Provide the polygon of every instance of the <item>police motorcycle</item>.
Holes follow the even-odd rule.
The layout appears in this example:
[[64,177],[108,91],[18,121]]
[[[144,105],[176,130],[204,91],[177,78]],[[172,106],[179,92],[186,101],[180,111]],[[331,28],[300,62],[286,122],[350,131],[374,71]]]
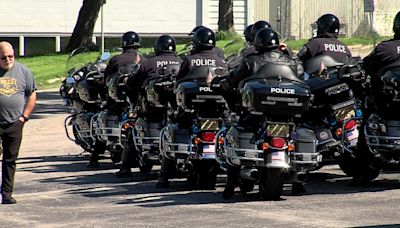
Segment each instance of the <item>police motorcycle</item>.
[[191,69],[183,79],[176,81],[175,86],[176,100],[179,111],[175,111],[175,115],[180,114],[174,120],[161,130],[160,137],[160,150],[163,156],[172,161],[176,164],[176,171],[187,174],[187,178],[190,185],[195,188],[212,189],[215,187],[216,179],[220,167],[216,159],[215,145],[216,143],[216,133],[221,129],[225,127],[227,113],[226,102],[220,93],[211,90],[210,85],[212,79],[220,75],[224,75],[224,69],[216,67],[209,67],[202,66]]
[[99,111],[101,105],[104,100],[104,94],[106,90],[103,74],[106,67],[105,61],[109,60],[110,54],[107,52],[98,57],[98,52],[93,52],[87,47],[80,47],[72,52],[67,61],[67,77],[61,84],[59,92],[64,101],[64,105],[68,106],[71,110],[71,114],[65,118],[64,125],[66,136],[72,141],[83,148],[87,152],[100,154],[105,152],[105,143],[97,139],[93,132],[92,119]]
[[173,91],[175,78],[179,71],[179,65],[168,65],[156,72],[156,75],[148,78],[143,82],[143,90],[140,95],[139,104],[141,112],[146,114],[138,117],[132,129],[132,134],[133,144],[139,155],[141,165],[139,166],[142,172],[147,172],[151,171],[153,165],[160,164],[160,134],[162,129],[167,125],[168,118],[172,109],[171,104],[171,100],[173,103],[176,99]]
[[311,94],[307,85],[299,79],[296,72],[286,63],[267,63],[251,76],[241,81],[238,86],[241,102],[237,110],[231,110],[238,114],[231,115],[232,123],[224,134],[222,129],[218,134],[218,141],[222,144],[218,153],[218,160],[225,160],[228,174],[227,183],[224,193],[225,199],[225,193],[229,188],[232,194],[237,183],[243,193],[252,191],[256,183],[259,185],[260,193],[263,199],[279,199],[282,193],[284,181],[288,178],[296,178],[297,171],[291,163],[292,154],[297,150],[295,144],[297,123],[304,112],[308,110]]
[[376,178],[379,174],[381,169],[399,169],[400,161],[400,119],[398,115],[400,100],[399,94],[400,90],[400,59],[378,70],[376,79],[367,79],[368,86],[364,109],[365,114],[360,136],[360,152],[356,157],[360,159],[360,163],[365,165],[360,167],[358,172],[354,175],[354,181],[362,183],[366,183]]
[[102,106],[100,111],[92,117],[93,126],[94,132],[93,136],[96,136],[98,140],[104,143],[110,152],[112,161],[116,163],[120,162],[122,151],[130,148],[129,141],[130,131],[133,127],[138,113],[136,106],[136,103],[132,103],[129,98],[126,86],[125,79],[131,75],[135,75],[139,71],[140,65],[138,64],[132,64],[120,68],[118,72],[112,75],[110,75],[106,83],[108,91],[107,96],[107,100]]
[[[335,61],[332,57],[325,55],[321,55],[313,58],[304,63],[304,79],[310,88],[313,97],[309,111],[303,115],[304,122],[296,129],[296,151],[290,161],[295,165],[302,165],[301,171],[305,173],[309,171],[316,170],[327,164],[338,164],[344,173],[350,176],[354,175],[355,169],[355,154],[358,150],[358,139],[362,116],[361,106],[359,98],[361,87],[359,86],[364,74],[359,62],[353,58],[346,59],[341,62]],[[305,179],[305,174],[301,176]]]

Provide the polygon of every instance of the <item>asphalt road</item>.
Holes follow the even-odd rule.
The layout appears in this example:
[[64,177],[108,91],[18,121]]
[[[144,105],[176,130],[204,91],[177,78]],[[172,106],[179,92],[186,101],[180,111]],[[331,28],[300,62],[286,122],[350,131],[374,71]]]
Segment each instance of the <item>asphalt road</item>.
[[225,179],[223,175],[219,177],[217,190],[189,191],[184,179],[174,179],[169,190],[154,188],[157,176],[156,172],[146,175],[140,174],[136,168],[133,178],[116,179],[112,174],[117,171],[112,165],[109,158],[104,158],[99,169],[93,170],[85,167],[89,158],[87,153],[82,153],[82,149],[66,138],[63,125],[66,111],[56,91],[39,92],[37,108],[30,121],[25,125],[23,141],[18,162],[14,195],[18,202],[14,205],[0,205],[0,227],[182,227],[333,227],[400,226],[400,173],[383,173],[371,185],[363,187],[349,187],[350,179],[343,174],[337,166],[328,166],[310,174],[307,185],[307,193],[297,196],[291,195],[290,186],[286,186],[280,201],[261,201],[256,190],[244,196],[237,191],[231,200],[222,200],[222,193]]

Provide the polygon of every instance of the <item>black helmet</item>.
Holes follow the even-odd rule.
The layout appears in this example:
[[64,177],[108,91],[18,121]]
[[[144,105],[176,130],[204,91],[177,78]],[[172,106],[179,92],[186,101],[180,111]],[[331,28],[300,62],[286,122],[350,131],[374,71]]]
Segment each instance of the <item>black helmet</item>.
[[204,26],[201,25],[197,26],[194,28],[193,29],[188,35],[193,36],[199,29],[204,28],[206,27]]
[[246,42],[254,42],[254,36],[251,35],[251,30],[253,26],[253,24],[251,24],[247,26],[244,31],[244,34]]
[[331,14],[326,14],[317,19],[316,25],[317,23],[317,35],[323,34],[326,33],[330,33],[338,35],[339,33],[340,26],[340,22],[338,18],[335,15]]
[[256,22],[255,22],[251,29],[251,38],[254,40],[257,33],[259,31],[262,29],[267,28],[271,28],[271,26],[267,21],[261,20]]
[[195,49],[199,51],[200,50],[213,49],[211,48],[215,47],[216,38],[215,37],[215,33],[210,29],[206,27],[202,28],[201,28],[197,31],[196,32],[193,37],[193,44]]
[[175,40],[172,36],[168,35],[162,35],[156,40],[154,48],[154,51],[156,55],[163,52],[172,53],[174,53],[176,50],[176,45]]
[[400,34],[400,10],[396,15],[394,19],[393,30],[393,31],[396,35]]
[[140,46],[140,39],[139,35],[135,32],[131,31],[129,31],[123,34],[121,42],[122,48],[129,48],[127,47],[139,48]]
[[270,28],[266,28],[261,30],[256,34],[254,44],[257,52],[264,52],[268,50],[274,49],[278,47],[279,47],[279,40],[278,35],[275,31]]

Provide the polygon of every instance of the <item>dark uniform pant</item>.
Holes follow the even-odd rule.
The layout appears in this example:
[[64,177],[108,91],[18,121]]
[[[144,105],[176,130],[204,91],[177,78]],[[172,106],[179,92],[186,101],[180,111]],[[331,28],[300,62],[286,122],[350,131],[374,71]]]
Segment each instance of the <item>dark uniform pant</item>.
[[22,138],[22,132],[24,124],[18,120],[12,124],[0,125],[0,137],[2,141],[2,155],[3,153],[2,162],[2,174],[1,195],[7,195],[11,196],[13,191],[14,177],[16,169],[16,163]]

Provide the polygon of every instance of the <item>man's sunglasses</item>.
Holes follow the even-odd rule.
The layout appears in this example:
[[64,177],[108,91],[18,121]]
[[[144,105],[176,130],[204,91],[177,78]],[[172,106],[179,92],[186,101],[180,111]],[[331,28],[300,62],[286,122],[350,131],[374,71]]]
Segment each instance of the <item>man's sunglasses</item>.
[[0,58],[2,60],[6,60],[7,58],[11,59],[15,57],[12,55],[7,55],[9,56],[4,56]]

